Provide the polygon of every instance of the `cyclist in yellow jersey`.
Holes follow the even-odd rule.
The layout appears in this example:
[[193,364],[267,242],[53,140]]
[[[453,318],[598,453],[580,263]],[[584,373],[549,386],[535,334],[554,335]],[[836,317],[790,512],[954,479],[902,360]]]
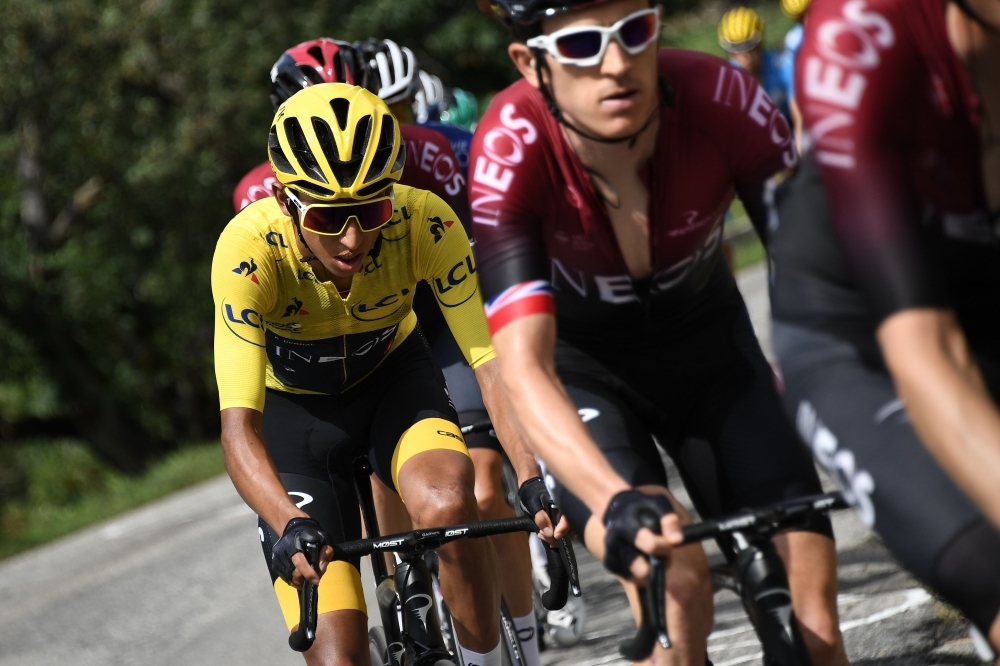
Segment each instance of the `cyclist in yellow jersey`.
[[[534,460],[507,424],[505,400],[500,390],[469,240],[450,207],[432,193],[397,184],[406,157],[396,121],[382,101],[362,88],[335,83],[311,86],[295,94],[278,109],[268,137],[269,158],[276,177],[275,195],[245,207],[222,232],[213,261],[212,282],[216,305],[215,360],[222,412],[223,444],[227,469],[238,491],[259,517],[259,532],[273,583],[289,629],[298,623],[296,587],[319,578],[294,545],[296,535],[307,529],[321,530],[329,544],[359,536],[360,522],[350,477],[354,457],[366,455],[380,480],[400,494],[417,528],[477,520],[473,469],[440,370],[434,365],[411,308],[416,282],[430,282],[452,333],[477,376],[489,412],[522,479],[537,475]],[[454,616],[465,663],[499,666],[499,584],[496,558],[489,540],[469,540],[440,548],[442,591]],[[333,552],[327,544],[321,551],[318,638],[305,657],[308,664],[368,664],[367,625],[357,563],[328,562]],[[551,525],[541,513],[536,519],[551,534]]]

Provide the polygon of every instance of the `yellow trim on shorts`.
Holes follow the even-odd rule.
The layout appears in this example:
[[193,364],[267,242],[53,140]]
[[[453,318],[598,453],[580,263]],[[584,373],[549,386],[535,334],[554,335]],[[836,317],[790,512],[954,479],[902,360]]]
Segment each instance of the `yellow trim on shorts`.
[[420,453],[433,450],[452,450],[463,454],[469,457],[468,450],[458,425],[441,418],[432,417],[423,419],[412,426],[403,433],[397,444],[392,457],[392,481],[398,492],[399,487],[398,480],[399,469],[410,459]]
[[[367,615],[367,609],[364,597],[360,573],[350,562],[335,561],[330,562],[326,571],[320,580],[318,603],[318,614],[342,610],[357,610]],[[279,577],[275,580],[274,589],[285,621],[289,631],[300,623],[298,591]]]

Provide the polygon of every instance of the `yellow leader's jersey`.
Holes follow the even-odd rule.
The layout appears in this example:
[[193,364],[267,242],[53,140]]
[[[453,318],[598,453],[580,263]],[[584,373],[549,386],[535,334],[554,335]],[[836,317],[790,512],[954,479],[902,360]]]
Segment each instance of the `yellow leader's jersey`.
[[434,193],[395,184],[396,210],[359,272],[354,277],[347,299],[341,297],[332,282],[319,282],[293,242],[297,233],[291,218],[283,214],[273,196],[246,206],[227,226],[219,239],[213,261],[212,284],[216,308],[215,367],[222,408],[243,407],[264,411],[264,387],[296,393],[339,394],[363,379],[414,330],[417,322],[411,306],[418,280],[429,282],[450,329],[469,364],[474,368],[493,358],[472,251],[465,230],[452,209]]

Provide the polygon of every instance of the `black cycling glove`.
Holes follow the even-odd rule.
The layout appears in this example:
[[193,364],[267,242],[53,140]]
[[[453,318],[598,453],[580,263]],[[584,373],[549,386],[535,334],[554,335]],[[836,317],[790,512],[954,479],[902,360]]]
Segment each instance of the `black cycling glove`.
[[545,511],[547,515],[553,503],[547,487],[542,477],[533,477],[522,483],[518,491],[519,498],[529,517],[533,518],[540,511]]
[[[321,548],[329,543],[329,537],[317,521],[311,518],[295,517],[288,522],[280,539],[275,542],[272,548],[272,569],[286,582],[291,584],[295,566],[291,559],[297,552],[304,552],[303,541],[319,542]],[[316,562],[312,564],[319,574]]]
[[670,502],[664,495],[648,495],[636,490],[625,490],[614,495],[606,510],[603,520],[606,530],[604,563],[606,568],[612,572],[626,578],[631,577],[630,566],[634,560],[642,554],[635,547],[634,543],[638,530],[644,527],[653,529],[658,533],[660,519],[674,511]]

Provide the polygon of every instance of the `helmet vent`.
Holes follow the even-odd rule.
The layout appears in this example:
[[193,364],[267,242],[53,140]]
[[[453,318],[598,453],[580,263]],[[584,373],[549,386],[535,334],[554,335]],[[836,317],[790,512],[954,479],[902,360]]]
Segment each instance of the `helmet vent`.
[[367,197],[378,192],[395,183],[395,180],[391,178],[384,178],[371,185],[368,185],[364,187],[357,192],[358,197],[362,198]]
[[336,193],[332,191],[305,180],[299,180],[288,184],[287,186],[293,189],[305,191],[312,195],[323,198],[327,198],[334,197]]
[[312,46],[306,51],[320,64],[321,68],[326,66],[324,55],[321,47],[317,46]]
[[284,120],[284,129],[293,154],[306,175],[320,182],[328,183],[308,144],[298,120],[294,117]]
[[400,143],[400,148],[395,161],[390,172],[396,172],[400,170],[404,167],[406,159],[406,147],[405,142],[401,136]]
[[340,161],[340,156],[338,148],[331,129],[327,122],[323,119],[318,117],[312,117],[311,122],[321,148],[328,162]]
[[268,149],[271,160],[275,167],[283,173],[295,175],[296,171],[287,158],[281,148],[277,133],[277,128],[272,126],[268,139]]
[[353,155],[348,161],[339,160],[339,152],[327,153],[328,162],[334,175],[341,187],[348,188],[355,182],[362,166],[371,130],[371,116],[365,116],[358,123],[354,138]]
[[330,100],[330,103],[338,124],[341,131],[346,131],[350,105],[349,99],[341,98],[335,98]]
[[394,145],[395,132],[394,123],[391,117],[387,115],[382,118],[380,134],[372,162],[365,177],[364,182],[366,184],[383,175],[392,156]]

